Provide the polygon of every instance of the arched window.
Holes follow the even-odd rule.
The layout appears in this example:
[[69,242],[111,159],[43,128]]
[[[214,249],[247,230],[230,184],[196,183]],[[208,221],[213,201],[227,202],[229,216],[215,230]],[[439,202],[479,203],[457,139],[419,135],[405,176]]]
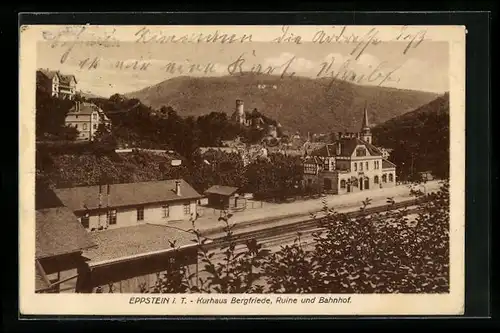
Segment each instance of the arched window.
[[387,182],[387,176],[388,175],[384,174],[382,176],[382,182],[385,183]]
[[341,188],[346,188],[346,181],[345,180],[341,180],[340,185]]
[[379,178],[376,174],[376,176],[374,176],[374,183],[377,184],[379,183]]
[[393,182],[393,175],[391,172],[389,175],[389,182]]
[[354,171],[357,171],[357,163],[354,163]]

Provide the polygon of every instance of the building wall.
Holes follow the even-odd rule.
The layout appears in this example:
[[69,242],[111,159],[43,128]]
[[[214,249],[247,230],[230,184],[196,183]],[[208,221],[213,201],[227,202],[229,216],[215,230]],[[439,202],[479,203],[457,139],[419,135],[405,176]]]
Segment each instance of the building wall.
[[[334,194],[338,194],[338,173],[336,172],[324,172],[320,173],[320,184],[321,184],[324,191],[328,193]],[[331,184],[330,188],[326,188],[326,183],[327,183]],[[327,181],[324,180],[326,179]]]
[[78,114],[77,112],[73,112],[67,114],[65,121],[65,125],[76,127],[79,132],[78,140],[91,140],[94,136],[99,124],[99,116],[97,112],[90,114]]
[[[396,169],[394,168],[387,168],[389,169],[384,169],[381,171],[381,175],[380,180],[381,178],[380,185],[381,183],[381,188],[387,188],[396,186]],[[385,173],[387,181],[388,182],[383,182],[382,179],[384,178],[382,178]],[[392,174],[392,181],[390,181],[390,176],[388,176]]]
[[[58,273],[53,273],[46,276],[52,281],[50,282],[62,281],[70,278],[77,275],[77,269],[75,268],[76,269],[66,270],[62,271]],[[54,292],[59,293],[75,293],[76,287],[76,283],[77,279],[76,277],[60,284],[59,286],[54,289]]]
[[[145,289],[149,291],[154,287],[159,278],[163,277],[165,272],[163,271],[143,275],[134,277],[116,282],[106,284],[99,286],[103,293],[139,293]],[[196,264],[186,265],[187,271],[186,278],[197,270]],[[194,275],[191,280],[191,285],[196,285],[197,281]],[[94,288],[94,294],[98,288]]]
[[[197,204],[195,200],[190,200],[186,201],[181,201],[173,203],[160,203],[144,205],[144,220],[137,220],[137,207],[128,207],[116,208],[117,214],[116,224],[109,225],[107,229],[111,229],[148,223],[165,223],[182,220],[189,220],[193,214],[196,214],[197,210]],[[99,214],[95,211],[90,213],[89,220],[89,226],[88,230],[98,229],[99,225]],[[169,205],[169,217],[163,217],[163,205]],[[102,213],[100,217],[101,226],[105,226],[107,221],[106,214]],[[190,204],[190,214],[184,214],[184,204]],[[82,221],[80,213],[79,215],[80,222]],[[103,205],[105,205],[105,199],[103,199]]]
[[[181,267],[185,267],[186,271],[185,278],[193,273],[200,272],[201,269],[198,264],[198,250],[196,246],[191,248],[180,250],[176,254],[172,252],[163,253],[127,261],[114,263],[104,266],[92,268],[90,281],[87,281],[96,293],[96,287],[101,287],[103,293],[113,292],[114,293],[137,293],[141,291],[141,286],[149,290],[153,287],[159,275],[162,275],[172,268],[171,264],[173,260],[178,260],[179,266],[172,269],[176,271]],[[198,280],[195,276],[191,282],[194,283]]]

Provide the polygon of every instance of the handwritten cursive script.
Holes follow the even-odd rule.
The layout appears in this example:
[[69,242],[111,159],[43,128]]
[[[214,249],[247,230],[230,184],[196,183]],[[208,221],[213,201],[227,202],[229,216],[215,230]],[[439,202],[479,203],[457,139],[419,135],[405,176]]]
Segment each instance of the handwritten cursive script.
[[355,62],[351,58],[341,63],[339,69],[333,69],[337,59],[333,57],[331,61],[322,63],[319,71],[316,76],[318,78],[331,78],[330,88],[336,80],[350,81],[357,84],[368,83],[375,84],[379,86],[386,82],[399,82],[399,78],[396,78],[394,74],[401,66],[391,69],[387,67],[388,62],[381,62],[374,68],[364,73],[360,73],[354,70],[352,67]]
[[[42,34],[43,40],[52,42],[50,47],[55,48],[59,47],[64,49],[60,59],[60,63],[64,64],[77,43],[80,45],[91,47],[120,47],[120,42],[115,38],[116,28],[113,29],[109,32],[105,31],[104,35],[96,35],[88,30],[86,26],[80,27],[66,27],[55,32],[49,31],[43,31]],[[85,38],[82,38],[85,34]]]
[[135,43],[157,43],[162,44],[169,43],[173,44],[206,43],[213,43],[228,44],[252,42],[252,34],[247,34],[239,35],[232,33],[233,34],[222,33],[218,30],[207,34],[199,32],[195,33],[178,35],[166,33],[162,31],[156,32],[152,32],[149,28],[143,27],[138,30],[134,35],[136,38]]
[[[295,60],[296,56],[291,58],[285,62],[277,66],[261,64],[262,63],[256,63],[248,65],[247,53],[242,53],[235,61],[228,65],[227,72],[231,75],[240,74],[238,75],[243,75],[246,73],[261,74],[265,74],[274,75],[279,74],[281,78],[294,76],[296,73],[290,70],[290,67]],[[255,56],[255,51],[253,53]]]

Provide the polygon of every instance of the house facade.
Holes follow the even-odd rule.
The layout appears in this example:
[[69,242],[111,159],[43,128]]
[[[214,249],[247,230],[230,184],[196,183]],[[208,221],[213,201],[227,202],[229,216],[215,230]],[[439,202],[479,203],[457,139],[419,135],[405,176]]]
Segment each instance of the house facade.
[[387,155],[378,148],[372,145],[372,136],[368,121],[368,115],[365,107],[361,131],[357,133],[340,133],[336,141],[331,144],[327,144],[311,153],[304,161],[304,180],[305,186],[319,188],[328,193],[339,194],[362,191],[372,189],[396,186],[396,166],[386,159]]
[[54,71],[47,69],[41,69],[37,71],[37,85],[45,91],[49,93],[54,97],[73,100],[76,94],[76,89],[77,81],[75,75],[65,75],[58,71]]
[[65,125],[73,127],[78,130],[78,135],[77,140],[92,141],[94,138],[100,124],[104,124],[109,129],[111,129],[111,121],[98,106],[92,103],[83,102],[77,101],[67,114],[65,120]]
[[166,224],[177,221],[185,221],[197,216],[197,202],[202,196],[187,183],[183,179],[171,180],[95,186],[86,186],[58,189],[54,191],[65,206],[69,207],[78,218],[83,227],[89,231],[95,231],[140,225],[149,223],[158,224]]

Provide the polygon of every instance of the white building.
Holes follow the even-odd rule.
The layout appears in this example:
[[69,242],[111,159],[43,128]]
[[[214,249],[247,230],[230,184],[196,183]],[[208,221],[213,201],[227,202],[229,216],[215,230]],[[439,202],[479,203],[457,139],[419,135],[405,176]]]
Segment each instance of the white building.
[[94,186],[83,186],[68,188],[56,189],[55,193],[66,207],[70,208],[78,218],[84,228],[90,231],[94,231],[146,224],[168,224],[169,222],[187,220],[197,216],[197,201],[203,197],[186,182],[181,180],[170,180]]

